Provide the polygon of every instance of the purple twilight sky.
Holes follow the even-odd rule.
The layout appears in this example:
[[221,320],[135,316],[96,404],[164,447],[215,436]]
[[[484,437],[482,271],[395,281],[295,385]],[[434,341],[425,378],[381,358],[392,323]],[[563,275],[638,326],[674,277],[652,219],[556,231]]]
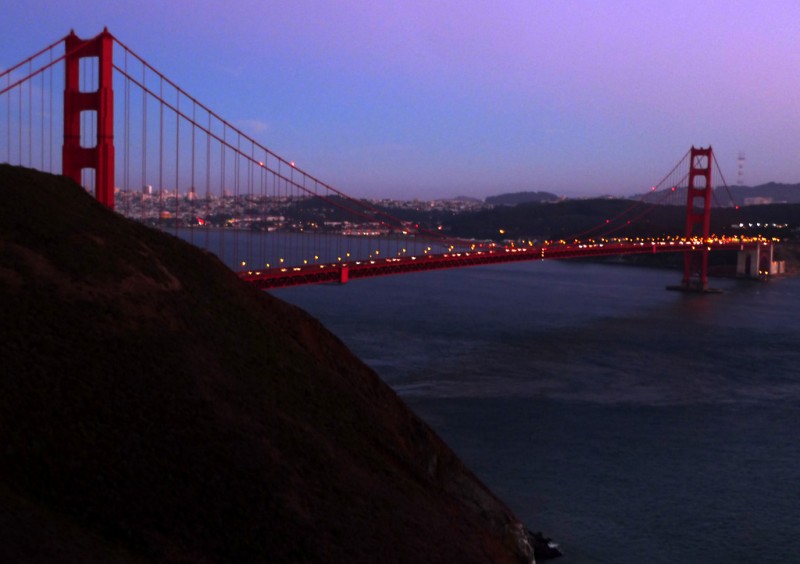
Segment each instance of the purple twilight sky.
[[738,153],[745,152],[743,183],[800,182],[800,3],[792,0],[728,1],[412,0],[394,2],[373,0],[215,0],[140,0],[135,3],[111,0],[9,0],[0,19],[0,67],[6,68],[73,29],[82,37],[94,36],[107,26],[112,34],[213,110],[305,170],[354,196],[434,199],[462,195],[481,197],[508,191],[545,190],[567,195],[629,194],[646,190],[663,177],[691,145],[712,145],[729,185],[737,182]]

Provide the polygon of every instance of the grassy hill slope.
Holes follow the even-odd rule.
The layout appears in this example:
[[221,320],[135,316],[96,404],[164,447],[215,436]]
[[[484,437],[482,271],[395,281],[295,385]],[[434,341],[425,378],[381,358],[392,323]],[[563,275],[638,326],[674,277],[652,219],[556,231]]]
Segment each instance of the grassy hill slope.
[[0,164],[0,532],[0,561],[66,561],[463,562],[521,562],[531,559],[527,534],[511,513],[462,464],[439,438],[401,403],[396,395],[317,321],[296,308],[244,285],[214,257],[170,236],[146,228],[107,211],[70,180]]

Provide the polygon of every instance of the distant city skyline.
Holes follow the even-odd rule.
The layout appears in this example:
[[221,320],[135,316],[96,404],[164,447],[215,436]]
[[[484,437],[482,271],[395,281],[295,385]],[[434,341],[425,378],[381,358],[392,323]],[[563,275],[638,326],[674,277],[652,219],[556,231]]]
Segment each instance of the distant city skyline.
[[203,103],[277,153],[334,186],[356,197],[407,199],[479,198],[516,191],[546,191],[566,196],[629,195],[646,191],[683,156],[690,146],[713,146],[728,185],[737,183],[740,152],[746,155],[741,177],[744,184],[800,183],[800,58],[795,31],[800,27],[800,4],[779,1],[634,3],[630,2],[443,1],[382,3],[359,0],[320,2],[209,1],[138,2],[133,11],[125,2],[11,0],[0,23],[0,68],[6,68],[73,29],[81,38],[94,36],[107,26],[109,31]]

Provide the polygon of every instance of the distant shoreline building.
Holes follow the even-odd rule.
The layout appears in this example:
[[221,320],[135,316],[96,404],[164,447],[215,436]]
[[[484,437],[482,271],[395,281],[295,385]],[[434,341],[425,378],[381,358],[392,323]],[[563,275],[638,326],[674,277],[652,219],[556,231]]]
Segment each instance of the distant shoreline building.
[[765,205],[774,203],[772,197],[762,197],[746,197],[743,202],[745,206],[754,205]]

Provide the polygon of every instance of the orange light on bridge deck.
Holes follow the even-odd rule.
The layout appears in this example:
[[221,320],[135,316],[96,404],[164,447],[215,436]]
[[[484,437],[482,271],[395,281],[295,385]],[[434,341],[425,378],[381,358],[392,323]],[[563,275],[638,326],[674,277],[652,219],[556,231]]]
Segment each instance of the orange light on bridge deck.
[[241,261],[241,266],[244,267],[246,266],[246,261]]

